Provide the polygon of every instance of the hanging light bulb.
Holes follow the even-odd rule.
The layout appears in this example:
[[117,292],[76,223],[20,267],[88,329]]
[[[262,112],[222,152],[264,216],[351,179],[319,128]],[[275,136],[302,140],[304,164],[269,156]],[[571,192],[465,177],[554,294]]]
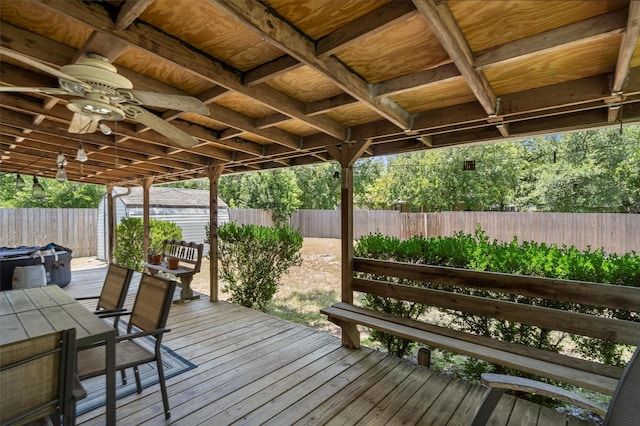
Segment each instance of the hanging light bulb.
[[64,155],[60,150],[56,160],[57,165],[60,166],[65,166],[67,165],[67,161],[65,156]]
[[59,169],[56,175],[56,180],[61,183],[67,182],[68,179],[67,176],[64,165],[60,165]]
[[35,199],[41,199],[45,198],[46,194],[44,189],[40,183],[38,181],[36,176],[34,176],[33,179],[32,197]]
[[104,135],[111,135],[112,133],[112,131],[109,126],[101,122],[99,122],[99,127],[101,131]]
[[82,142],[81,141],[76,155],[76,160],[80,162],[85,162],[89,159],[88,158],[86,151],[83,148]]
[[24,188],[25,187],[25,183],[23,179],[19,173],[18,173],[16,177],[16,189],[20,190]]

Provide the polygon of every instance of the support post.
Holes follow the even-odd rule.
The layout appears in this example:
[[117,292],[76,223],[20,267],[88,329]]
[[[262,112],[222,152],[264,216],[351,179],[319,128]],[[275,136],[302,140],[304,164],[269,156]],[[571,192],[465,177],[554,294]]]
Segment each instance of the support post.
[[144,261],[148,261],[147,257],[149,253],[150,243],[150,215],[149,211],[150,201],[150,188],[153,183],[153,177],[148,177],[143,180],[143,257]]
[[114,185],[107,185],[107,213],[108,211],[107,220],[107,260],[109,264],[113,263],[114,254],[115,236],[115,218],[116,212],[114,206],[113,193]]
[[207,171],[210,185],[210,213],[209,240],[210,252],[209,256],[210,264],[210,302],[216,302],[219,300],[218,271],[218,253],[217,249],[218,245],[218,189],[219,179],[224,170],[224,166],[209,166]]
[[[338,160],[341,166],[341,225],[342,285],[341,298],[342,302],[352,304],[354,299],[353,294],[353,243],[354,239],[353,228],[353,166],[356,160],[364,153],[371,143],[370,139],[352,143],[344,142],[339,151],[335,149],[327,151]],[[355,349],[360,347],[360,336],[356,324],[351,322],[341,322],[342,336],[342,346]]]

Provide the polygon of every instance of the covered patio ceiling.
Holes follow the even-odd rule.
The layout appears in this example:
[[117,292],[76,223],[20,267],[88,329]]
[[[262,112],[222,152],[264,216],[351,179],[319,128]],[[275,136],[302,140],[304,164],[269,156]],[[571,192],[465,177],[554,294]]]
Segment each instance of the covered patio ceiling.
[[[66,170],[70,180],[115,186],[136,186],[152,180],[159,183],[205,177],[212,166],[227,174],[339,160],[341,147],[349,143],[351,156],[377,156],[471,143],[509,139],[638,122],[640,118],[640,51],[637,47],[640,24],[640,1],[415,0],[411,1],[277,0],[115,0],[86,2],[66,0],[4,0],[0,3],[1,85],[58,89],[57,77],[16,56],[15,52],[57,70],[94,52],[108,58],[136,90],[195,96],[207,106],[209,114],[179,111],[168,105],[147,108],[159,118],[194,137],[194,145],[186,148],[137,121],[103,121],[114,131],[110,136],[98,132],[81,135],[67,132],[74,114],[65,106],[78,95],[18,91],[0,93],[0,168],[1,172],[54,177],[57,171],[56,156],[60,150],[69,158]],[[82,164],[74,159],[81,141],[89,159]]]

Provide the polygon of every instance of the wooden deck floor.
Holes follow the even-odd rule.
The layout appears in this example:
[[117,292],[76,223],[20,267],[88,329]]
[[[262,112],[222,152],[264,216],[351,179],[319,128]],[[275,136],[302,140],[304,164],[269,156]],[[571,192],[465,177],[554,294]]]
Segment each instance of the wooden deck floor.
[[[118,425],[229,425],[356,425],[465,425],[477,407],[483,393],[482,388],[411,363],[370,349],[350,350],[343,348],[337,337],[226,302],[211,303],[205,298],[172,307],[168,325],[172,330],[164,339],[164,344],[197,365],[194,369],[167,380],[171,411],[170,422],[164,419],[158,385],[117,401]],[[585,425],[590,424],[506,395],[496,410],[495,424],[524,425]],[[73,281],[64,289],[74,296],[99,294],[106,268],[73,271]],[[78,417],[78,425],[102,425],[104,421],[103,409],[97,409]],[[132,304],[139,276],[135,274],[128,303]]]

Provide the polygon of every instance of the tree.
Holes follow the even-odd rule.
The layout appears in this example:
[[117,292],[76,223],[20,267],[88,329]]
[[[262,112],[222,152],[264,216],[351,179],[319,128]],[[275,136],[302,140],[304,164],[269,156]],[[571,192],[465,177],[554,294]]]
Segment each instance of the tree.
[[290,169],[273,170],[223,177],[220,181],[220,191],[222,196],[232,208],[251,208],[268,209],[272,211],[272,217],[276,223],[282,223],[288,219],[292,213],[300,207],[301,203],[300,198],[301,192],[297,184],[294,172]]
[[529,167],[530,175],[528,179],[532,188],[525,198],[530,203],[545,211],[564,212],[623,212],[633,210],[635,196],[637,206],[638,182],[638,158],[632,154],[638,150],[634,137],[638,135],[638,129],[627,129],[622,133],[617,129],[610,129],[573,133],[554,138],[537,138],[532,146],[532,160]]
[[334,209],[340,204],[340,183],[339,172],[340,168],[337,162],[331,162],[314,165],[302,166],[293,168],[297,184],[300,189],[300,199],[301,203],[299,208],[304,209]]
[[25,188],[18,190],[15,184],[16,178],[14,174],[10,174],[0,173],[0,207],[11,208],[96,208],[105,193],[105,187],[98,185],[70,182],[61,183],[53,179],[39,177],[38,180],[43,187],[46,195],[44,199],[39,200],[33,198],[31,194],[32,186],[32,179],[28,176],[23,176],[25,183]]

